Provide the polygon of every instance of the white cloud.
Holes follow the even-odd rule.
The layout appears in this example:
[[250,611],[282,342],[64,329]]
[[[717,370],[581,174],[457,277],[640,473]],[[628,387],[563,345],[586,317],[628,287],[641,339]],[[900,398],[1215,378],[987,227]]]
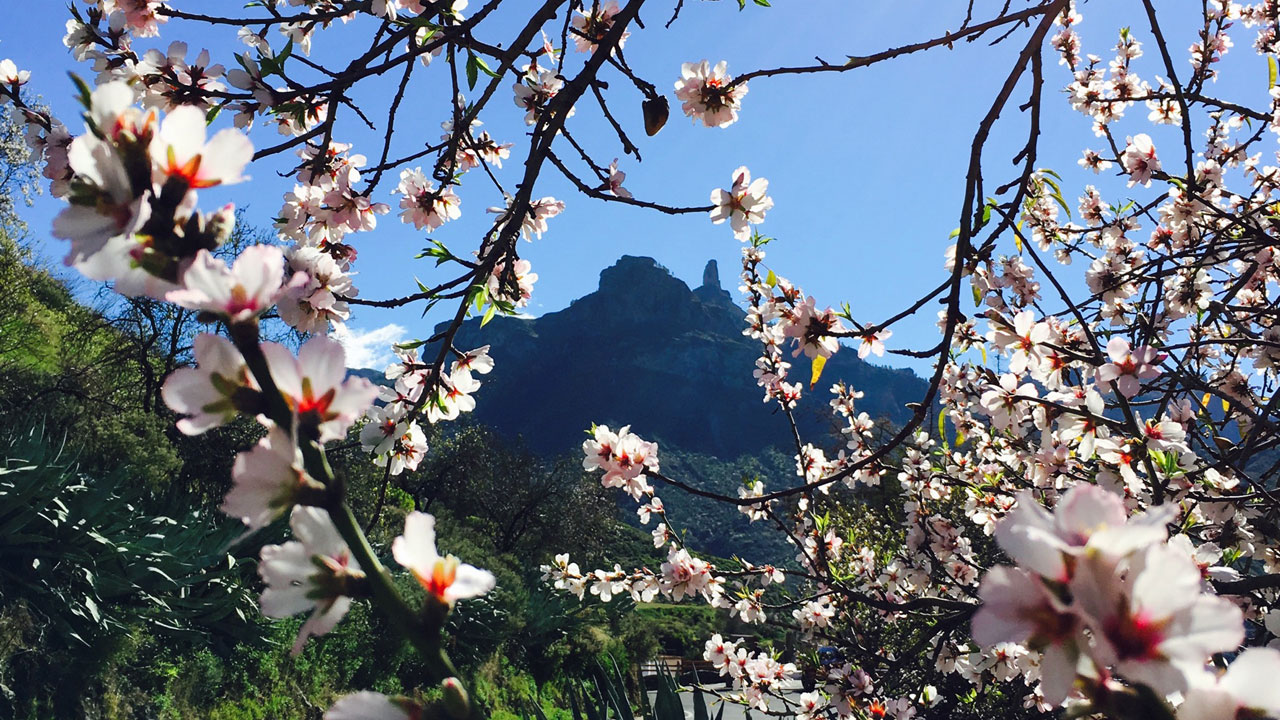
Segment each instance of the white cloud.
[[406,337],[406,329],[397,324],[393,323],[369,330],[347,327],[334,328],[330,336],[341,343],[346,353],[346,366],[350,368],[367,368],[382,369],[393,361],[393,344],[403,342]]

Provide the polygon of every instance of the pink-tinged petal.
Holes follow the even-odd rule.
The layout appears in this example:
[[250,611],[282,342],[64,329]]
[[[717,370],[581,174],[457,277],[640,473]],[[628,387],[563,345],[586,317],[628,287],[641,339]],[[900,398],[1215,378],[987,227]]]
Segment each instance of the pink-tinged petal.
[[1110,359],[1114,362],[1119,362],[1123,360],[1128,356],[1130,347],[1128,341],[1121,337],[1112,337],[1107,344],[1107,352]]
[[128,83],[123,81],[117,81],[98,86],[91,94],[90,103],[90,116],[96,126],[104,133],[111,135],[118,118],[135,102],[135,93]]
[[[1189,610],[1181,612],[1164,630],[1169,637],[1159,645],[1160,652],[1172,659],[1181,659],[1203,666],[1211,654],[1235,650],[1244,639],[1244,618],[1240,609],[1227,599],[1211,595],[1200,595]],[[1177,591],[1171,588],[1170,593]]]
[[300,467],[298,452],[291,438],[276,427],[252,449],[237,455],[232,468],[233,486],[225,497],[220,509],[229,516],[240,519],[253,531],[263,527],[282,515],[291,505],[300,481],[305,476]]
[[1074,645],[1052,645],[1044,649],[1040,665],[1041,671],[1041,681],[1040,690],[1049,704],[1056,707],[1065,701],[1075,683],[1079,657]]
[[271,375],[279,390],[287,396],[299,398],[302,394],[302,377],[300,373],[297,360],[289,349],[282,345],[275,343],[262,343],[261,348],[267,360]]
[[438,557],[434,527],[434,517],[425,513],[414,511],[406,517],[404,534],[395,538],[392,545],[393,558],[402,566],[410,570],[424,568],[432,564]]
[[284,255],[280,248],[268,245],[255,245],[243,250],[234,263],[233,272],[239,282],[254,295],[260,298],[267,297],[281,286],[284,273]]
[[[290,524],[295,536],[302,542],[311,553],[333,558],[349,554],[347,546],[325,510],[315,507],[296,506],[292,512]],[[348,568],[360,570],[359,564],[351,557]]]
[[450,602],[477,597],[486,593],[493,589],[496,583],[494,574],[467,564],[460,564],[457,568],[455,577],[446,594],[446,599]]
[[322,602],[302,626],[291,652],[294,657],[300,654],[308,638],[321,636],[328,633],[338,624],[348,611],[352,600],[345,596],[340,596],[326,603]]
[[232,279],[231,272],[223,260],[202,249],[197,254],[193,262],[182,277],[183,287],[166,294],[166,300],[190,309],[223,312],[230,295]]
[[[168,407],[178,413],[196,416],[203,414],[207,406],[224,398],[212,385],[208,373],[197,368],[180,368],[171,373],[161,389],[162,398]],[[200,425],[208,420],[193,418]],[[207,427],[214,427],[222,423],[216,422]]]
[[1128,518],[1122,499],[1118,496],[1094,485],[1080,484],[1069,489],[1055,510],[1055,524],[1058,532],[1066,542],[1072,545],[1084,545],[1094,532],[1109,527],[1123,526]]
[[1067,572],[1061,553],[1067,548],[1054,531],[1052,518],[1035,500],[1030,493],[1024,492],[1019,495],[1017,505],[996,525],[995,536],[1000,546],[1018,565],[1052,580],[1065,580]]
[[1249,648],[1239,655],[1229,666],[1220,683],[1221,687],[1237,699],[1242,707],[1263,712],[1268,715],[1280,715],[1280,650],[1272,648]]
[[274,618],[284,618],[306,611],[314,606],[314,600],[307,597],[309,587],[305,580],[317,570],[311,561],[311,555],[302,543],[290,541],[281,545],[264,546],[261,551],[261,561],[258,568],[259,574],[267,585],[260,598],[260,607],[264,616]]
[[203,149],[200,173],[202,177],[215,178],[222,184],[234,184],[249,179],[242,173],[253,157],[253,144],[245,134],[235,129],[227,128],[218,132]]
[[972,619],[971,632],[974,641],[983,646],[992,646],[1002,642],[1024,643],[1036,629],[1027,612],[1044,601],[1043,594],[1032,578],[1025,571],[1007,566],[995,566],[984,576],[979,587],[979,595],[983,603]]
[[1131,564],[1130,572],[1132,577],[1131,600],[1131,612],[1136,615],[1141,613],[1151,618],[1169,618],[1192,603],[1200,594],[1201,575],[1198,566],[1186,553],[1174,546],[1165,544],[1150,547],[1147,551],[1137,556]]
[[71,241],[72,247],[63,262],[70,265],[101,251],[111,237],[119,233],[119,224],[115,218],[98,212],[96,208],[77,205],[71,205],[62,209],[53,221],[52,230],[54,237]]
[[321,392],[325,389],[340,385],[346,376],[345,351],[340,342],[324,336],[316,336],[303,345],[298,354],[298,361],[305,375],[311,382],[312,387]]
[[1089,548],[1117,558],[1148,546],[1163,543],[1168,537],[1167,524],[1173,521],[1177,514],[1177,508],[1174,504],[1156,507],[1132,517],[1124,525],[1104,528],[1093,534],[1089,540]]
[[160,125],[158,135],[150,146],[154,162],[166,172],[170,172],[191,162],[203,149],[206,138],[205,113],[193,106],[183,105],[169,112]]

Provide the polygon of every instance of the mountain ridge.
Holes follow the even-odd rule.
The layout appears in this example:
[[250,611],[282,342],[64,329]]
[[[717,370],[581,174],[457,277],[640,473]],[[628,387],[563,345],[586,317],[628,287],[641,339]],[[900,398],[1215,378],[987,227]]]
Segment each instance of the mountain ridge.
[[[647,438],[727,459],[756,453],[769,446],[794,452],[793,435],[785,416],[765,402],[752,374],[759,344],[742,335],[746,313],[721,286],[714,259],[705,266],[702,285],[692,289],[652,258],[626,255],[601,272],[597,290],[571,302],[568,307],[535,318],[495,317],[481,330],[479,318],[466,321],[454,339],[455,346],[467,349],[489,344],[497,365],[478,392],[475,419],[509,436],[519,436],[537,453],[553,454],[576,448],[591,424],[628,425]],[[909,371],[871,365],[846,346],[827,363],[822,384],[842,380],[866,394],[857,407],[899,425],[911,414],[903,405],[921,396],[925,382]],[[832,426],[825,398],[802,399],[796,422],[803,433],[813,437]],[[808,375],[799,361],[793,371]]]

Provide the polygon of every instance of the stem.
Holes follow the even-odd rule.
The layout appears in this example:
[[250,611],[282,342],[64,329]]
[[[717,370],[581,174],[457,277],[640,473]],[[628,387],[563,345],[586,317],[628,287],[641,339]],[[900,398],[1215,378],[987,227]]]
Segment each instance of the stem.
[[[305,470],[312,478],[324,484],[329,493],[326,508],[334,525],[367,576],[374,604],[388,617],[396,628],[420,653],[433,679],[437,681],[456,676],[456,670],[440,642],[445,613],[433,614],[437,622],[429,622],[409,605],[396,589],[389,571],[378,559],[343,496],[343,484],[334,474],[321,445],[299,437]],[[262,391],[266,407],[264,413],[288,433],[294,430],[293,411],[274,382],[265,356],[259,343],[258,323],[254,321],[229,325],[231,340],[241,354]]]

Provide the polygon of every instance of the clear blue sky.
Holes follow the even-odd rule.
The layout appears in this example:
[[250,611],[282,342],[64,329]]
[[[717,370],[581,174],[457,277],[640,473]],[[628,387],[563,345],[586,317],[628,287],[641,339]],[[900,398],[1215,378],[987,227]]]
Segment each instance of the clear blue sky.
[[[617,111],[645,159],[622,158],[628,186],[638,197],[676,205],[702,205],[739,164],[768,179],[775,206],[760,230],[781,240],[769,248],[769,265],[816,296],[820,305],[849,301],[858,320],[876,323],[942,280],[942,256],[958,214],[971,135],[1027,35],[1023,29],[1010,41],[991,49],[983,43],[940,49],[839,75],[762,78],[751,81],[739,122],[726,129],[706,129],[684,118],[672,96],[672,120],[656,138],[645,137],[639,119],[640,97],[624,78],[606,72]],[[625,49],[633,68],[670,95],[682,61],[726,59],[734,74],[769,66],[811,64],[815,55],[830,62],[928,38],[959,27],[966,5],[960,0],[773,0],[773,8],[748,7],[739,13],[734,1],[687,0],[681,19],[669,30],[663,28],[674,2],[654,2],[642,15],[648,30],[634,32]],[[740,245],[725,226],[714,226],[702,215],[674,217],[581,197],[548,164],[534,195],[554,195],[568,204],[542,240],[520,246],[540,276],[529,311],[535,315],[559,309],[595,288],[599,272],[623,254],[650,255],[694,286],[707,259],[718,259],[724,285],[735,294]],[[41,4],[42,10],[0,28],[0,55],[34,72],[29,89],[42,95],[75,132],[80,128],[65,72],[79,69],[61,43],[67,12],[56,3]],[[430,260],[410,260],[423,243],[421,234],[398,222],[393,211],[374,232],[355,235],[361,296],[375,299],[414,291],[413,279],[442,280]],[[1092,175],[1077,171],[1080,149],[1097,145],[1087,119],[1071,111],[1060,91],[1070,77],[1051,52],[1045,56],[1048,85],[1041,163],[1064,173],[1069,204]],[[1149,52],[1138,67],[1144,79],[1162,74],[1140,2],[1095,2],[1081,4],[1085,50],[1110,59],[1118,28],[1128,23]],[[437,140],[449,107],[442,62],[413,85],[397,125],[406,151]],[[249,207],[251,221],[268,226],[291,183],[276,176],[277,164],[255,165],[253,182],[206,195],[205,207],[226,197]],[[464,217],[435,234],[458,253],[469,253],[492,218],[483,211],[499,199],[474,173],[461,190]],[[1265,98],[1267,66],[1250,48],[1254,32],[1240,28],[1227,66],[1245,74],[1241,86],[1210,88],[1220,95],[1258,102]],[[508,82],[491,103],[485,126],[500,140],[518,142],[501,179],[514,184],[524,155],[522,111],[511,102]],[[1024,142],[1025,121],[1015,108],[1026,96],[1022,91],[1007,111],[986,157],[990,188],[1012,177],[1011,153]],[[604,162],[623,153],[593,104],[582,102],[570,127]],[[1199,2],[1172,0],[1160,3],[1180,73],[1189,71],[1185,54]],[[387,311],[357,308],[351,326],[366,333],[393,323],[420,337],[444,316],[419,318],[420,310]],[[194,53],[207,46],[224,65],[234,66],[229,52],[243,50],[232,33],[217,35],[174,22],[163,28],[162,41],[187,40]],[[896,328],[889,347],[922,347],[937,342],[932,309]],[[313,59],[337,58],[346,38],[369,27],[365,22],[318,35]],[[349,111],[335,139],[352,142],[374,162],[380,147]],[[514,36],[515,21],[531,0],[514,0],[498,10],[501,34],[481,30],[482,40],[498,41]],[[374,118],[399,77],[393,72],[356,98]],[[44,197],[27,215],[34,235],[44,234],[59,204]],[[1145,109],[1135,106],[1118,133],[1150,131]],[[237,14],[241,1],[178,5],[212,13]],[[259,147],[279,141],[273,128],[261,127],[251,135]],[[885,363],[928,371],[925,363],[887,357]],[[979,2],[975,17],[989,16],[1001,3]],[[62,257],[63,243],[47,240],[46,256]],[[387,182],[375,199],[396,205]],[[1175,135],[1152,132],[1157,144]],[[574,160],[567,144],[560,154]]]

